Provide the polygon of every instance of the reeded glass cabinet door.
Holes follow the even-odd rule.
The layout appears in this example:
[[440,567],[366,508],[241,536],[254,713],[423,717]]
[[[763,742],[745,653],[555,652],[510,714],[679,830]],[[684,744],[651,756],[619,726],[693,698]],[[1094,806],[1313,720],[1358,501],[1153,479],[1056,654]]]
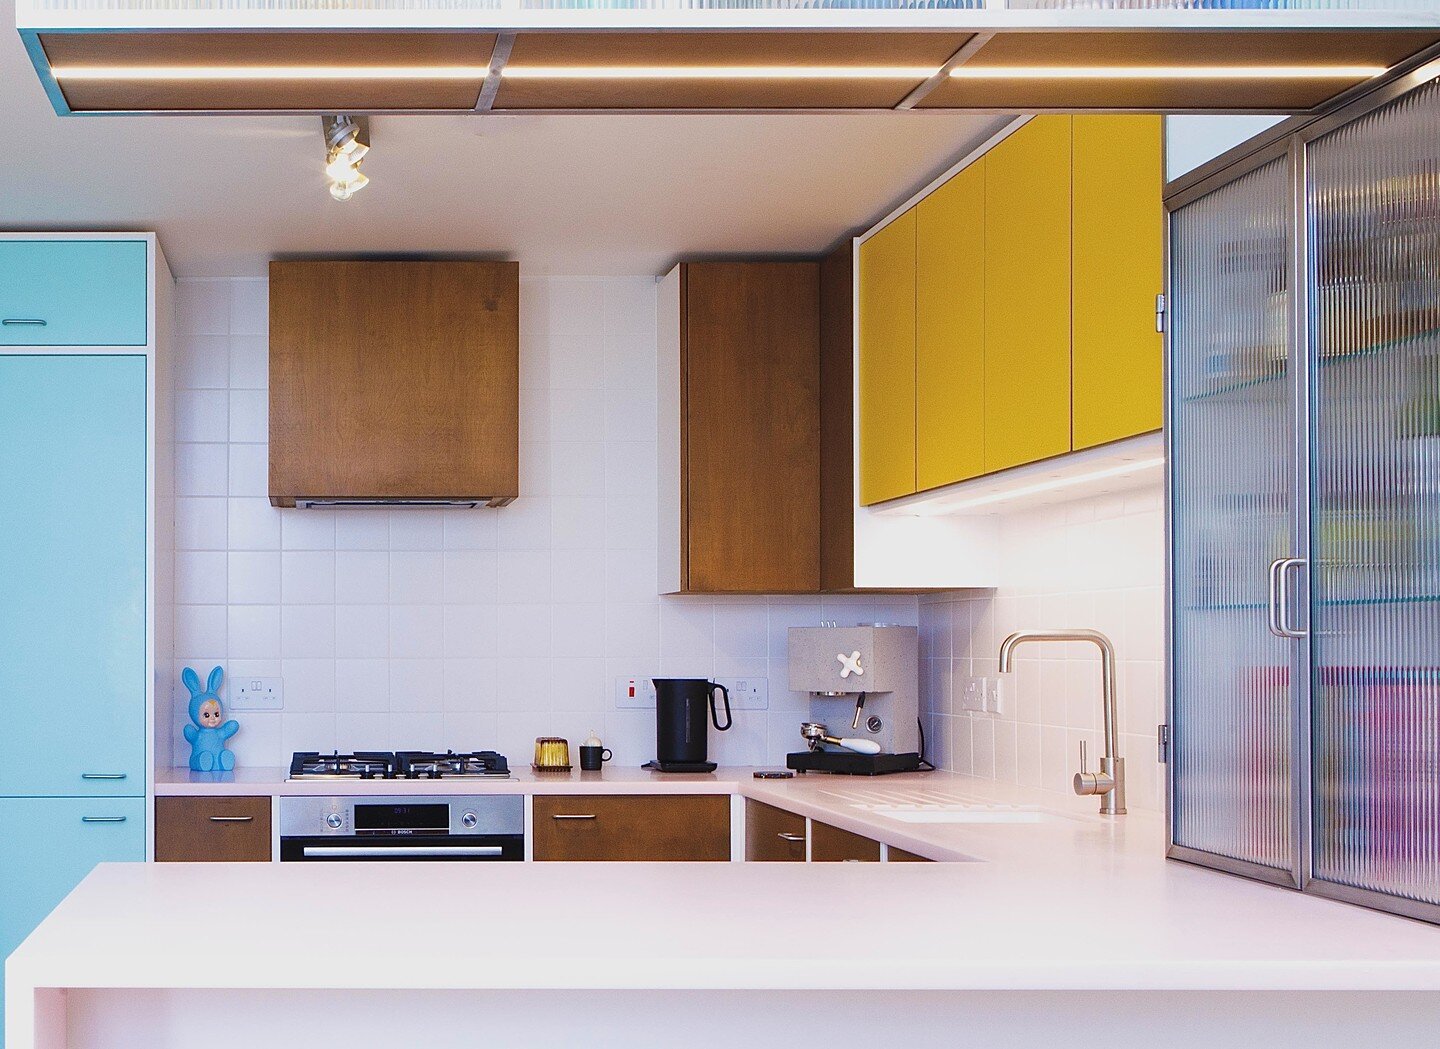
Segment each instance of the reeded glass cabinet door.
[[1174,211],[1171,221],[1171,285],[1173,293],[1169,396],[1172,556],[1171,854],[1284,883],[1297,882],[1293,836],[1294,702],[1298,647],[1270,631],[1270,565],[1294,553],[1296,421],[1291,353],[1292,190],[1290,160],[1283,156]]
[[1395,899],[1366,901],[1435,920],[1440,899],[1440,333],[1440,88],[1433,82],[1318,139],[1308,147],[1315,283],[1313,400],[1312,743],[1313,835],[1311,889],[1348,898],[1374,891]]

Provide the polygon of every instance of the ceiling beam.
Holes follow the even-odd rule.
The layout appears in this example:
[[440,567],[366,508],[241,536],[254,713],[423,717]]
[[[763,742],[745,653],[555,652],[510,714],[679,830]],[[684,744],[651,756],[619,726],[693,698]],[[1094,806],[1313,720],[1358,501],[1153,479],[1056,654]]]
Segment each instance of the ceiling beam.
[[994,38],[996,34],[992,32],[981,32],[976,34],[958,50],[929,78],[913,90],[894,107],[897,111],[910,110],[914,107],[948,78],[952,69],[965,63]]
[[501,85],[501,73],[508,61],[517,35],[514,31],[502,31],[497,36],[489,63],[489,71],[480,92],[474,112],[490,112]]

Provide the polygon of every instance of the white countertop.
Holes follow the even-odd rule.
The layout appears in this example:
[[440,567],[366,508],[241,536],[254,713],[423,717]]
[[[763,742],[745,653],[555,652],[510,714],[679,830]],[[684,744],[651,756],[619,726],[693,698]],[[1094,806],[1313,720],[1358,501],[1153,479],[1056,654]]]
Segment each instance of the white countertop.
[[[979,862],[920,864],[405,864],[101,865],[24,943],[9,963],[12,986],[190,987],[830,989],[1377,989],[1440,990],[1440,929],[1162,859],[1163,825],[1151,814],[1106,819],[1093,814],[1094,799],[1068,799],[945,774],[864,780],[817,777],[762,782],[730,770],[713,781],[737,783],[742,793],[927,854]],[[958,794],[974,801],[1037,806],[1049,819],[1041,823],[931,826],[901,823],[872,809],[886,800],[915,801],[916,791]],[[323,966],[307,953],[276,949],[322,917],[324,929],[363,929],[373,942],[424,942],[425,952],[326,952]],[[224,946],[194,964],[195,901],[204,899],[225,929]],[[629,778],[609,770],[604,775],[617,788]]]
[[384,779],[288,780],[288,769],[276,766],[244,768],[227,773],[202,773],[183,768],[165,768],[156,771],[155,792],[156,796],[257,795],[369,795],[418,794],[441,795],[584,793],[607,794],[707,793],[736,794],[739,781],[752,778],[753,768],[723,767],[710,774],[665,774],[637,767],[618,767],[610,763],[602,771],[537,772],[529,767],[512,769],[510,777],[427,780]]

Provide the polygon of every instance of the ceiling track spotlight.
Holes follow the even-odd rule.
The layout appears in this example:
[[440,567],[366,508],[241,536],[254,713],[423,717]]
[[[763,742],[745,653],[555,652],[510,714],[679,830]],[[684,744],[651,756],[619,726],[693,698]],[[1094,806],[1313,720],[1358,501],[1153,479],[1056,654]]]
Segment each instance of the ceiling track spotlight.
[[369,130],[367,118],[338,114],[321,118],[326,150],[325,174],[329,182],[329,192],[334,199],[345,202],[370,181],[360,170],[360,163],[369,150]]

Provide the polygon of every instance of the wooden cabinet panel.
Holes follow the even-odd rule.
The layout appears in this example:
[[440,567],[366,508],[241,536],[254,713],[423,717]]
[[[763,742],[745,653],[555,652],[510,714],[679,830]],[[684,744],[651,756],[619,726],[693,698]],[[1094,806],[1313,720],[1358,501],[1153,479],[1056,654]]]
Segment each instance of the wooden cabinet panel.
[[345,499],[478,499],[501,503],[518,496],[518,263],[509,262],[430,262],[295,261],[270,264],[270,498],[275,505],[294,506],[296,498]]
[[1149,115],[1080,115],[1073,117],[1073,284],[1073,445],[1078,450],[1161,428],[1162,420],[1162,337],[1155,329],[1155,297],[1163,288],[1162,117]]
[[916,386],[916,486],[921,491],[977,476],[985,471],[984,445],[986,185],[984,156],[960,171],[917,205]]
[[726,861],[730,859],[730,799],[727,795],[561,796],[536,795],[533,806],[533,855],[536,861]]
[[1071,284],[1071,117],[1051,115],[1035,118],[986,154],[985,391],[985,470],[990,472],[1063,454],[1071,449],[1070,312]]
[[915,425],[916,385],[916,211],[912,208],[865,241],[859,248],[859,352],[860,502],[867,505],[913,493],[916,489]]
[[816,592],[820,585],[820,467],[819,264],[812,262],[685,263],[682,270],[682,445],[686,591],[704,593]]
[[880,842],[818,821],[811,820],[811,858],[813,862],[835,862],[846,861],[881,862]]
[[746,800],[746,860],[757,862],[803,862],[806,858],[806,822],[804,817],[757,801]]
[[268,862],[271,858],[271,801],[270,797],[202,796],[166,796],[155,799],[155,859],[160,862]]
[[888,862],[935,862],[927,858],[906,850],[898,848],[894,846],[890,846],[887,854],[888,858]]
[[854,588],[855,550],[854,528],[855,504],[854,458],[854,253],[851,241],[847,239],[820,263],[820,584],[823,591],[844,591]]

